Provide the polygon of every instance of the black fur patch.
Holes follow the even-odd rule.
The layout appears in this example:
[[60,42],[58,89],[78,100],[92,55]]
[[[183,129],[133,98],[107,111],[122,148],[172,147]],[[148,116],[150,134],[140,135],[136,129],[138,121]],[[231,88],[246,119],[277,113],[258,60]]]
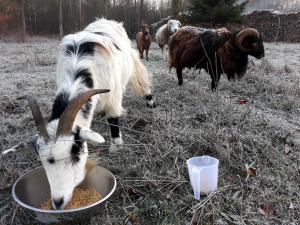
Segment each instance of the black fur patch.
[[112,138],[116,138],[120,137],[120,133],[118,123],[118,117],[114,117],[116,118],[108,118],[107,120],[109,124],[111,132],[111,136]]
[[113,43],[116,48],[116,49],[120,51],[120,49],[118,45],[114,43]]
[[153,98],[151,94],[147,95],[146,94],[145,98],[147,101],[151,101]]
[[80,56],[89,55],[93,56],[94,54],[95,46],[98,44],[94,42],[85,42],[79,45],[78,54]]
[[55,159],[51,157],[52,158],[47,159],[47,160],[50,164],[54,164],[55,163]]
[[89,114],[92,107],[91,99],[89,99],[89,101],[85,103],[83,107],[81,109],[82,114],[85,119],[88,119]]
[[93,32],[93,33],[98,35],[105,36],[105,33],[101,32]]
[[50,116],[49,122],[51,121],[59,118],[67,106],[69,102],[69,93],[63,92],[61,93],[59,93],[55,98],[54,103],[52,109],[51,118]]
[[63,203],[64,202],[64,198],[59,198],[61,199],[53,199],[53,201],[56,207],[60,207]]
[[77,53],[79,57],[80,56],[90,55],[93,56],[94,54],[95,46],[98,44],[94,42],[85,42],[77,46],[75,42],[73,45],[67,45],[66,48],[65,54],[66,56],[70,56]]
[[76,72],[75,76],[75,80],[78,79],[82,79],[82,82],[89,88],[93,88],[93,82],[92,75],[89,71],[88,69],[83,69],[83,70]]
[[76,46],[71,45],[67,45],[66,48],[66,49],[65,55],[68,56],[72,56],[70,55],[75,54]]
[[83,146],[84,142],[80,140],[80,132],[81,128],[78,126],[77,125],[76,130],[74,134],[74,138],[75,142],[72,146],[71,152],[70,152],[72,164],[75,164],[80,161],[80,157],[79,156],[82,150],[83,150]]

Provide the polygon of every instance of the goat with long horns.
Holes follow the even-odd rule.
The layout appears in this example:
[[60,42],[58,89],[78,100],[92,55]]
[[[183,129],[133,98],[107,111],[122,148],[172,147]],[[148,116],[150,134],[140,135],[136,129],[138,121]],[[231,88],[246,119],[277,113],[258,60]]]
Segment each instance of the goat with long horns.
[[84,179],[86,172],[85,166],[88,155],[87,143],[101,143],[105,141],[100,134],[90,129],[94,113],[100,111],[105,113],[111,130],[111,143],[110,150],[116,150],[122,143],[122,138],[117,119],[121,116],[123,110],[122,103],[122,97],[128,83],[134,91],[146,98],[148,106],[153,107],[154,103],[151,93],[149,75],[146,69],[140,60],[136,51],[131,48],[130,41],[122,25],[114,21],[100,19],[88,26],[84,31],[64,37],[60,46],[57,69],[57,91],[49,120],[45,123],[41,112],[35,99],[29,96],[24,97],[28,101],[38,133],[28,141],[15,146],[1,154],[23,150],[35,150],[40,158],[50,185],[52,204],[55,209],[64,209],[71,199],[75,187]]

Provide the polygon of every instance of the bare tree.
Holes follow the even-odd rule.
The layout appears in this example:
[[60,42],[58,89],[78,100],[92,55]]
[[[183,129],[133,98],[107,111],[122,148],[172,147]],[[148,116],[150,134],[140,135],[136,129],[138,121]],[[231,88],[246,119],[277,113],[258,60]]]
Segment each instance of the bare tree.
[[104,0],[105,6],[105,16],[107,19],[108,15],[108,0]]
[[79,3],[78,7],[79,13],[79,30],[81,30],[82,26],[82,0],[78,0],[78,5]]
[[22,42],[25,42],[26,38],[26,25],[25,10],[25,0],[21,1],[22,3],[21,7],[22,19]]
[[172,10],[172,15],[174,18],[178,18],[179,12],[182,11],[183,4],[182,0],[172,0],[172,6],[171,4]]
[[63,36],[63,32],[62,17],[62,0],[59,0],[59,36],[61,40]]
[[144,9],[143,11],[144,7],[144,0],[141,0],[141,5],[140,12],[141,18],[140,19],[142,22],[143,24],[144,13]]

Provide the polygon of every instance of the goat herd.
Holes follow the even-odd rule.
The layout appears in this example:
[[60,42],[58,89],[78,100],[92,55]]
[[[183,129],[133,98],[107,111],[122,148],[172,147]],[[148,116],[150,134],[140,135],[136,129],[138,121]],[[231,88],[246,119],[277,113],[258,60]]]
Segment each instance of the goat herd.
[[[159,28],[156,34],[156,40],[158,45],[162,51],[162,55],[164,58],[163,50],[167,44],[169,48],[169,65],[170,69],[174,67],[176,70],[179,86],[183,84],[182,71],[185,67],[189,68],[204,69],[210,74],[212,80],[211,89],[215,89],[219,82],[221,73],[225,73],[229,80],[234,79],[236,75],[240,79],[246,72],[248,61],[248,54],[259,59],[264,57],[264,46],[261,36],[256,29],[250,28],[245,29],[238,32],[231,33],[225,28],[215,29],[208,29],[189,26],[181,27],[181,23],[177,20],[169,20],[168,23]],[[142,24],[142,32],[138,32],[136,37],[137,47],[140,54],[140,58],[143,58],[143,52],[146,51],[146,58],[148,61],[148,52],[150,47],[151,41],[149,33],[149,26],[146,24]]]
[[[115,151],[122,142],[122,135],[118,126],[118,121],[123,111],[122,102],[123,93],[128,85],[138,94],[144,97],[149,107],[154,107],[155,103],[151,93],[151,85],[147,69],[140,60],[143,56],[143,51],[146,50],[146,56],[148,60],[148,53],[151,41],[148,26],[143,24],[143,31],[137,34],[137,44],[141,58],[131,46],[131,42],[121,24],[107,19],[100,19],[88,25],[83,31],[65,36],[60,45],[57,64],[57,91],[49,120],[45,122],[36,100],[28,95],[24,97],[29,104],[38,133],[25,142],[17,145],[3,152],[3,154],[24,150],[32,150],[36,151],[45,169],[50,186],[52,202],[55,209],[63,209],[71,199],[74,188],[85,178],[85,167],[88,155],[87,143],[101,143],[105,140],[100,134],[90,129],[91,123],[95,112],[105,112],[111,131],[111,143],[110,150]],[[249,28],[233,33],[229,32],[226,28],[210,30],[188,26],[182,27],[179,21],[171,20],[157,31],[156,40],[163,53],[165,45],[169,45],[169,54],[170,68],[176,68],[179,86],[183,84],[182,73],[183,68],[188,67],[203,68],[209,73],[212,79],[211,89],[216,88],[221,74],[226,73],[229,79],[234,79],[235,75],[241,77],[245,74],[249,55],[259,58],[264,57],[264,46],[260,35],[255,29]]]

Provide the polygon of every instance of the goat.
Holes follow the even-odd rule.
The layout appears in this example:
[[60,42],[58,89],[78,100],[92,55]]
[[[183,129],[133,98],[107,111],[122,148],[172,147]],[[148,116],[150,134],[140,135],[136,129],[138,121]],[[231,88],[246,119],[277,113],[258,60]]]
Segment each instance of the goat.
[[84,179],[86,172],[85,167],[88,155],[87,143],[101,143],[105,140],[100,134],[90,129],[93,116],[96,112],[105,112],[111,132],[112,141],[111,146],[112,150],[122,144],[122,137],[118,125],[118,119],[121,115],[123,109],[122,104],[122,96],[128,83],[134,91],[144,96],[149,106],[154,106],[154,101],[151,94],[149,75],[146,69],[139,59],[136,51],[132,49],[130,41],[122,25],[114,21],[100,19],[87,26],[85,30],[77,33],[65,36],[60,45],[57,67],[57,91],[49,120],[45,123],[37,103],[33,97],[26,97],[32,112],[38,134],[34,136],[28,141],[17,145],[3,152],[2,154],[22,150],[36,150],[44,168],[50,185],[52,204],[55,209],[64,209],[71,199],[75,187]]
[[156,33],[156,41],[160,48],[161,48],[162,56],[164,58],[163,51],[165,47],[168,43],[170,36],[173,34],[181,27],[181,23],[177,20],[169,20],[167,23],[159,28]]
[[258,59],[264,57],[264,47],[261,35],[259,33],[256,29],[250,28],[231,33],[225,28],[217,30],[211,29],[198,28],[190,26],[180,28],[169,40],[170,70],[173,66],[176,70],[179,85],[183,84],[182,72],[183,68],[188,68],[205,69],[210,75],[212,80],[211,85],[211,89],[213,90],[217,88],[221,74],[223,73],[227,74],[228,81],[229,80],[243,77],[246,72],[248,61],[248,54]]
[[138,32],[136,35],[136,42],[138,50],[139,50],[140,58],[143,59],[144,49],[146,53],[146,60],[149,60],[148,55],[149,50],[151,43],[150,30],[148,25],[146,24],[141,25],[142,31]]

